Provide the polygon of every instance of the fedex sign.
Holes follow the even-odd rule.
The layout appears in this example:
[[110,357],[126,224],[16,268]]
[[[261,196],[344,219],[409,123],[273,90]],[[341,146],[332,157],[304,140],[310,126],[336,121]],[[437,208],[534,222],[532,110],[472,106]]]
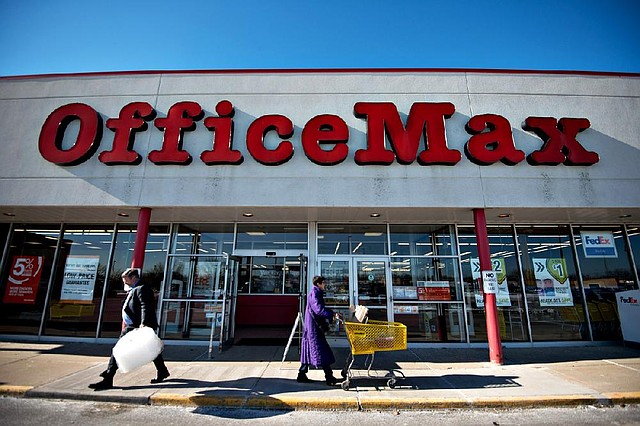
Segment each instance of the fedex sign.
[[582,231],[581,234],[582,243],[585,257],[610,257],[614,258],[617,257],[617,252],[613,235],[611,232],[590,232]]

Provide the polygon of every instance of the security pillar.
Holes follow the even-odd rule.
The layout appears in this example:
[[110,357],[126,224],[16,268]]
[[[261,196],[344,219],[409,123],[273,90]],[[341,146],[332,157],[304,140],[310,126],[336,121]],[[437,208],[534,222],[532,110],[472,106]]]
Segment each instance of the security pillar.
[[138,216],[138,220],[131,268],[139,268],[140,272],[142,272],[144,261],[146,245],[149,231],[151,212],[150,208],[143,207],[139,211]]
[[[490,355],[490,362],[501,365],[503,361],[502,349],[498,321],[496,298],[496,294],[490,293],[483,293],[484,305],[485,312],[487,333]],[[484,209],[473,209],[474,221],[480,267],[481,271],[492,271],[492,266],[490,256],[490,251],[486,223],[486,219]]]

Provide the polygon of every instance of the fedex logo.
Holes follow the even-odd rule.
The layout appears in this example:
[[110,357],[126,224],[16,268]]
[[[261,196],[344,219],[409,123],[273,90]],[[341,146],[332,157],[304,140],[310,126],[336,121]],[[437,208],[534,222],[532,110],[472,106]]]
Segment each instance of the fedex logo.
[[638,299],[634,297],[630,296],[628,297],[624,297],[620,296],[620,302],[626,304],[632,304],[637,305],[638,303]]
[[607,245],[611,244],[611,240],[608,238],[603,237],[605,236],[598,236],[594,238],[588,236],[586,237],[585,238],[585,242],[589,244],[598,245],[604,244]]
[[598,231],[593,232],[583,231],[581,233],[582,244],[584,251],[585,257],[594,257],[592,258],[601,257],[599,258],[609,257],[613,258],[617,257],[617,251],[615,241],[612,232]]

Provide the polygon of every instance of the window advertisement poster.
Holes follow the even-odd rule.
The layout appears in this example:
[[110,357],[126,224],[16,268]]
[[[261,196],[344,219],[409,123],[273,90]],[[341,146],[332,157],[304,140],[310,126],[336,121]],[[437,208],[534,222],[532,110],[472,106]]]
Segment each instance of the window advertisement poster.
[[614,237],[612,232],[600,231],[580,231],[585,258],[618,258]]
[[[496,305],[500,307],[507,307],[511,306],[511,301],[506,278],[506,266],[504,258],[500,258],[496,257],[491,259],[492,269],[497,275],[498,284],[498,288],[496,296]],[[482,277],[482,271],[481,271],[479,258],[470,258],[470,264],[472,273],[472,277],[477,283]],[[478,308],[484,308],[483,294],[478,290],[475,295],[476,304]]]
[[547,259],[541,258],[533,258],[534,271],[538,290],[540,305],[544,307],[559,306],[574,306],[570,285],[568,278],[565,259],[559,258],[551,258]]
[[450,301],[451,297],[450,286],[448,281],[418,281],[416,291],[417,289],[417,295],[419,300],[436,301]]
[[60,300],[70,302],[91,302],[93,298],[94,289],[98,273],[99,256],[69,256],[66,260]]
[[35,304],[35,301],[44,262],[44,256],[24,256],[14,256],[11,263],[7,284],[3,300],[4,304]]

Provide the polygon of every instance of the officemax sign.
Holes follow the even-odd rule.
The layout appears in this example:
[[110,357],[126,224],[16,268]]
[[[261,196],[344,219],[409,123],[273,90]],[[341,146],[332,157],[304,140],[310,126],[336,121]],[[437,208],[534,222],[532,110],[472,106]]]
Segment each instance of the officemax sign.
[[[143,158],[135,149],[137,133],[146,131],[150,122],[163,133],[162,148],[148,152],[148,160],[157,165],[190,165],[193,160],[186,134],[201,124],[212,133],[211,148],[200,153],[200,160],[208,166],[241,164],[245,157],[233,146],[238,142],[234,133],[234,107],[229,100],[221,100],[215,107],[217,115],[204,118],[203,108],[197,102],[183,101],[171,106],[164,117],[157,118],[155,109],[148,102],[133,102],[123,106],[118,117],[106,119],[106,127],[114,133],[112,146],[98,154],[99,161],[107,166],[140,164]],[[413,103],[404,123],[396,106],[389,102],[356,102],[353,108],[355,117],[367,122],[366,148],[357,150],[354,155],[355,163],[362,166],[418,163],[423,166],[441,165],[452,166],[461,161],[462,153],[447,146],[446,131],[447,119],[453,116],[456,107],[451,103]],[[546,165],[591,166],[599,161],[599,155],[584,148],[575,137],[591,125],[587,118],[527,117],[522,128],[540,137],[540,149],[527,155],[515,146],[511,125],[508,120],[498,114],[483,114],[471,117],[464,127],[470,136],[464,147],[464,152],[469,161],[482,166],[500,162],[507,165],[515,165],[525,160],[533,166]],[[81,103],[72,103],[56,108],[43,123],[39,138],[39,151],[45,160],[61,166],[73,166],[85,162],[97,152],[100,146],[103,128],[101,115],[91,106]],[[267,166],[277,166],[290,160],[294,154],[294,146],[288,139],[294,135],[294,123],[284,115],[273,114],[257,117],[249,126],[243,138],[248,152],[255,161]],[[338,115],[322,114],[311,118],[302,128],[301,137],[302,149],[309,160],[318,165],[329,166],[343,162],[348,157],[349,127]],[[75,142],[65,150],[62,145],[69,124],[79,120],[79,129]],[[272,150],[265,146],[265,136],[274,133],[280,140]]]

